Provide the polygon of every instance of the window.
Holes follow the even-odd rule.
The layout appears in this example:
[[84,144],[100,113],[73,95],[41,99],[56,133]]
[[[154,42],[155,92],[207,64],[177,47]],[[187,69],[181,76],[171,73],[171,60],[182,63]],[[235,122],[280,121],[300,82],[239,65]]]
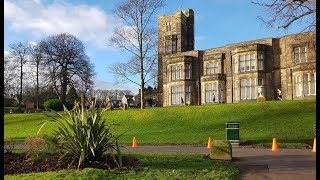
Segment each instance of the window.
[[185,64],[187,65],[179,64],[181,65],[177,65],[171,66],[171,80],[176,80],[191,79],[192,69],[192,68],[191,64]]
[[240,72],[244,72],[245,70],[245,56],[244,55],[240,55]]
[[190,101],[190,104],[192,102],[191,99],[192,95],[191,94],[191,86],[186,86],[185,89],[185,102]]
[[218,68],[218,61],[213,61],[215,62],[208,62],[206,65],[206,75],[216,74],[220,72]]
[[186,79],[191,79],[191,75],[192,69],[191,68],[191,64],[186,64],[185,67],[185,73]]
[[177,69],[176,66],[172,66],[171,69],[171,78],[172,80],[176,80],[176,76],[177,72],[176,73]]
[[301,81],[301,76],[299,75],[297,75],[295,81],[296,96],[299,96],[297,97],[301,96],[301,91],[302,87],[300,86],[302,86]]
[[256,79],[251,79],[251,97],[248,98],[251,99],[249,98],[253,99],[256,99]]
[[184,79],[183,65],[174,65],[176,66],[172,66],[171,69],[171,79],[173,80],[177,80]]
[[169,36],[165,37],[165,52],[177,52],[177,41],[176,36]]
[[176,75],[177,79],[184,79],[184,76],[183,65],[178,65],[177,68],[177,74]]
[[238,72],[239,66],[238,62],[238,58],[233,58],[234,64],[234,71],[236,75]]
[[214,83],[209,83],[205,84],[205,102],[208,103],[217,102],[218,97],[217,99],[217,97],[218,93],[217,95],[218,90],[217,92],[218,86],[217,88],[217,84],[216,82]]
[[316,87],[315,78],[315,74],[304,74],[304,90],[305,96],[315,95],[316,93]]
[[258,84],[259,86],[263,86],[264,84],[264,83],[263,79],[259,78],[261,79],[258,79]]
[[166,32],[167,32],[171,31],[172,27],[171,29],[172,25],[172,21],[168,21],[167,23],[166,21]]
[[258,70],[264,70],[264,54],[260,53],[259,55],[258,53]]
[[294,50],[294,55],[295,63],[303,63],[307,62],[307,47],[305,46],[301,47],[295,47]]
[[256,55],[255,54],[251,54],[250,56],[251,64],[251,70],[256,70]]
[[174,38],[171,43],[172,49],[171,47],[172,51],[173,52],[177,52],[177,44],[176,46],[177,42]]
[[171,104],[174,105],[181,104],[182,102],[181,100],[183,99],[184,102],[183,96],[184,98],[183,86],[175,86],[171,88]]
[[248,54],[249,55],[245,55],[245,67],[246,65],[245,69],[246,71],[250,71],[250,55]]
[[172,40],[171,39],[167,39],[165,42],[165,51],[167,52],[171,52],[172,50]]
[[[192,97],[191,86],[175,86],[171,88],[171,103],[172,105],[176,105],[187,102],[188,101],[193,102],[191,101]],[[185,92],[184,90],[185,87]]]
[[[251,71],[257,70],[256,69],[256,54],[247,54],[245,55],[240,55],[240,72]],[[239,72],[237,70],[237,64],[235,64],[235,73]]]
[[249,99],[256,99],[256,79],[254,78],[252,79],[242,79],[241,82],[241,90],[240,95],[241,93],[241,98],[242,100]]

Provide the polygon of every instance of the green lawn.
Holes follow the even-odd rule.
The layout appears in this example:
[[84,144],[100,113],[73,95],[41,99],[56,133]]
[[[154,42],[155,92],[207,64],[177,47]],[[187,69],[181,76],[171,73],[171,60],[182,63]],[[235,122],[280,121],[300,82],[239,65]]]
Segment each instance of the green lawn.
[[3,178],[10,180],[11,179],[60,179],[140,179],[179,179],[235,179],[239,172],[235,165],[226,163],[222,161],[212,161],[203,158],[203,155],[189,154],[165,153],[141,153],[137,154],[131,154],[139,159],[139,165],[133,169],[124,171],[120,173],[89,168],[79,171],[74,170],[68,171],[65,170],[61,171],[52,172],[34,173],[18,175],[7,175]]
[[[150,108],[142,110],[136,109],[107,111],[105,115],[106,120],[112,123],[118,123],[122,126],[115,126],[113,131],[117,134],[127,130],[127,133],[120,138],[120,144],[131,144],[133,136],[136,136],[139,145],[144,144],[189,144],[206,145],[209,135],[214,139],[225,139],[225,122],[232,120],[240,122],[240,140],[249,142],[251,144],[272,143],[272,138],[276,137],[279,144],[284,143],[305,143],[313,139],[313,126],[316,122],[316,99],[311,99],[307,100],[281,101],[269,101],[261,103],[254,102],[244,103],[198,106],[194,106]],[[44,114],[37,113],[31,114],[6,114],[4,119],[5,141],[11,139],[22,142],[26,136],[36,135],[42,121],[47,118]],[[53,123],[47,123],[39,134],[49,134],[55,126]]]

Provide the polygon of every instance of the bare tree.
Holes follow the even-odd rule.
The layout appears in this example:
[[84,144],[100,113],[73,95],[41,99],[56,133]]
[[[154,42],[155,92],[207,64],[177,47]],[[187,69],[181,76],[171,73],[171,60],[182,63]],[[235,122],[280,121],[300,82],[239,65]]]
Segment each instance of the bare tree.
[[109,97],[114,100],[119,100],[125,95],[130,95],[133,93],[129,90],[121,90],[117,89],[109,90],[95,89],[94,91],[93,89],[93,94],[95,94],[96,98],[100,101],[106,101]]
[[80,81],[85,83],[88,86],[92,80],[91,80],[94,75],[93,65],[90,61],[89,57],[86,55],[85,50],[83,43],[74,36],[66,33],[60,33],[62,34],[53,35],[42,41],[44,53],[46,54],[46,63],[49,68],[51,81],[54,87],[58,93],[61,100],[64,104],[66,101],[66,96],[68,85],[73,84],[80,79]]
[[[115,76],[118,82],[128,81],[140,86],[141,100],[141,109],[144,109],[144,87],[147,82],[154,78],[151,75],[152,70],[156,69],[157,57],[157,39],[156,18],[155,16],[158,9],[164,6],[164,0],[125,0],[118,5],[115,11],[116,16],[121,19],[122,26],[124,27],[115,29],[114,36],[109,40],[112,46],[123,49],[132,54],[132,58],[126,63],[117,63],[110,66],[110,70]],[[140,82],[136,82],[132,76],[139,75]]]
[[77,77],[79,78],[74,78],[73,83],[75,87],[76,85],[78,92],[79,90],[80,94],[89,95],[89,93],[91,93],[93,89],[94,82],[92,80],[92,74],[83,74],[85,75],[81,78]]
[[21,109],[23,88],[23,73],[24,75],[23,68],[24,64],[27,62],[28,46],[29,46],[28,43],[24,42],[17,42],[19,43],[14,43],[9,45],[10,49],[10,58],[13,58],[14,61],[19,61],[20,71],[20,77],[19,75],[20,81],[20,88],[18,98],[19,105],[19,109]]
[[39,71],[40,65],[44,62],[46,55],[45,57],[44,50],[44,44],[45,43],[41,42],[34,45],[30,45],[29,48],[29,52],[31,56],[31,61],[35,64],[36,68],[36,106],[38,110],[39,108]]
[[266,9],[266,13],[263,17],[258,15],[259,20],[260,19],[270,27],[281,28],[286,29],[296,23],[300,23],[301,32],[306,31],[314,31],[316,28],[316,0],[271,0],[273,1],[267,0],[255,0],[251,2]]
[[9,56],[4,56],[4,95],[18,94],[15,91],[16,84],[15,81],[18,77],[16,71],[17,73],[18,66],[12,62],[12,61]]

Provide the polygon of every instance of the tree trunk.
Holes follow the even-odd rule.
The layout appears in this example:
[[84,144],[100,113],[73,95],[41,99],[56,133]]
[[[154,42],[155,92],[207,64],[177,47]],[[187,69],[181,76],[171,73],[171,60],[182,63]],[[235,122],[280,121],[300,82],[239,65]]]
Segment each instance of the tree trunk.
[[[142,32],[140,32],[139,37],[139,43],[140,55],[139,53],[140,57],[140,74],[141,84],[141,88],[140,86],[141,90],[140,92],[141,94],[141,109],[144,109],[144,69],[143,60],[144,62],[143,55],[143,45]],[[142,16],[141,14],[141,17],[140,22],[142,27]]]
[[36,107],[38,111],[39,108],[39,61],[37,61],[36,68]]
[[61,100],[64,105],[66,101],[67,82],[67,74],[65,70],[63,70],[63,75],[62,79],[63,83],[62,81],[61,92]]
[[20,67],[20,91],[18,101],[19,99],[19,109],[21,109],[22,101],[22,86],[23,82],[22,84],[23,78],[23,59],[24,58],[20,57],[20,64],[21,62]]
[[140,88],[141,90],[140,89],[141,96],[141,100],[140,98],[141,102],[141,109],[144,109],[144,75],[143,64],[142,49],[140,51],[141,55],[140,60],[140,66],[141,70],[140,72],[141,84]]

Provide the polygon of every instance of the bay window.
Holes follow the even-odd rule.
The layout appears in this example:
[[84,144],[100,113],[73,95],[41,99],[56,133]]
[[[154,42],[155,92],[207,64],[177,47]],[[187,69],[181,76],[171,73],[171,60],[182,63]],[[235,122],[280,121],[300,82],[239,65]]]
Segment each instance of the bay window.
[[210,103],[217,102],[218,98],[218,83],[216,82],[214,83],[209,83],[205,84],[205,101],[206,103]]
[[256,79],[254,78],[252,79],[242,79],[241,82],[240,86],[241,86],[240,92],[241,96],[242,101],[243,100],[248,99],[256,99]]

